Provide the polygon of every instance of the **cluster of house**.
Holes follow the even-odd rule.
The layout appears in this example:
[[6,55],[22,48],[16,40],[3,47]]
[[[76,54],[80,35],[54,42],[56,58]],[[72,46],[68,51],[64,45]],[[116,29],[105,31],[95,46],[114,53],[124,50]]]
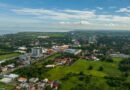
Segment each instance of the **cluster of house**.
[[55,81],[49,80],[47,78],[43,80],[39,80],[38,78],[32,78],[28,80],[27,78],[23,77],[19,77],[17,80],[18,82],[15,88],[15,90],[46,90],[47,87],[48,89],[48,87],[52,89],[53,90],[58,90],[60,85],[60,82],[59,81]]
[[0,82],[8,84],[9,83],[14,83],[15,87],[15,90],[44,90],[48,87],[49,87],[53,90],[55,90],[59,89],[60,84],[60,83],[62,83],[57,80],[48,80],[47,78],[43,80],[39,80],[38,78],[32,78],[28,79],[24,77],[19,77],[19,75],[15,74],[9,74],[7,75],[0,75]]
[[120,53],[113,53],[115,54],[110,54],[111,57],[115,57],[124,58],[129,58],[130,56],[130,55],[128,55]]
[[59,46],[53,46],[52,49],[58,52],[62,52],[70,47],[68,46],[70,45],[63,45]]
[[4,72],[13,70],[15,68],[15,64],[9,64],[5,66],[1,66],[0,69],[1,72]]
[[68,58],[67,57],[63,58],[58,58],[54,59],[54,63],[53,64],[49,64],[44,67],[48,68],[53,68],[57,66],[64,65],[70,65],[72,63],[73,59],[72,58]]
[[89,56],[86,56],[85,59],[90,60],[99,61],[100,59],[93,55]]
[[[52,55],[54,53],[58,52],[62,53],[60,52],[65,53],[67,53],[75,55],[79,55],[77,54],[81,53],[81,50],[75,49],[69,49],[69,45],[63,45],[59,46],[53,46],[52,48],[48,49],[47,49],[40,47],[34,47],[31,49],[31,53],[24,53],[24,54],[19,56],[19,62],[22,62],[20,63],[25,65],[26,64],[27,65],[31,63],[31,59],[36,59],[42,57],[44,57],[48,55]],[[25,47],[24,50],[26,50]]]
[[57,64],[55,65],[70,65],[72,63],[73,59],[72,58],[68,58],[67,57],[63,58],[57,58],[53,61]]
[[6,83],[10,83],[16,80],[17,77],[18,79],[19,75],[15,74],[9,74],[5,75],[7,74],[4,75],[0,74],[0,79],[1,77],[0,82],[8,84]]

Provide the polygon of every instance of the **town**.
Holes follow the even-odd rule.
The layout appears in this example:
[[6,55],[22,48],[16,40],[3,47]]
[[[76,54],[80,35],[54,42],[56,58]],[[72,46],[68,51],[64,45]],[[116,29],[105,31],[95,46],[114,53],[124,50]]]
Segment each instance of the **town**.
[[[84,88],[81,82],[89,83],[92,77],[92,82],[96,78],[103,78],[107,80],[106,85],[108,84],[111,89],[117,88],[118,85],[112,86],[110,82],[115,84],[114,81],[111,81],[110,78],[114,78],[117,83],[122,82],[121,85],[127,84],[126,88],[130,88],[130,83],[126,81],[124,82],[119,80],[124,74],[128,80],[130,80],[129,75],[129,67],[126,67],[127,63],[122,64],[122,60],[129,59],[130,55],[129,49],[130,47],[129,38],[130,32],[122,32],[126,35],[122,37],[121,32],[116,32],[116,38],[115,36],[115,32],[110,32],[112,34],[103,33],[100,31],[69,31],[71,32],[57,33],[46,33],[26,32],[14,34],[10,34],[4,35],[0,37],[0,55],[1,53],[0,60],[0,89],[7,90],[80,90],[75,88],[83,87]],[[77,87],[71,83],[74,83],[82,86]],[[98,85],[97,88],[101,88]],[[116,72],[111,71],[112,69]],[[76,79],[79,78],[79,80]],[[121,88],[124,86],[120,87]],[[113,34],[114,33],[114,37]]]

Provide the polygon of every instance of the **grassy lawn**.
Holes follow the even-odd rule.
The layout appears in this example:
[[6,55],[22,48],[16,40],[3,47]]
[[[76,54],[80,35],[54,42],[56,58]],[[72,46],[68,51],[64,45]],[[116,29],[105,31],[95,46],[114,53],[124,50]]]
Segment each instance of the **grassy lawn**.
[[3,60],[15,57],[21,54],[17,53],[12,53],[10,54],[0,55],[0,60]]
[[[80,73],[78,72],[83,71],[86,75],[90,74],[97,77],[103,77],[107,75],[111,76],[116,75],[121,75],[120,69],[119,71],[118,68],[118,63],[119,62],[115,61],[112,63],[108,62],[94,61],[90,61],[79,59],[81,60],[77,60],[72,66],[59,66],[53,69],[49,70],[46,74],[46,76],[50,76],[47,78],[54,79],[59,79],[63,77],[65,77],[63,76],[70,72],[76,73]],[[100,66],[103,66],[104,70],[102,71],[98,71],[98,70]],[[88,68],[90,65],[94,67],[93,68],[92,70],[88,70]],[[116,58],[115,60],[117,60]]]
[[[0,90],[10,90],[14,90],[14,86],[13,85],[9,85],[8,83],[8,85],[3,83],[0,83]],[[3,88],[4,88],[5,89],[3,89]]]
[[[102,77],[107,76],[119,76],[121,75],[121,71],[119,70],[118,69],[118,64],[120,60],[121,62],[121,59],[119,58],[114,58],[114,62],[110,63],[112,62],[107,62],[95,61],[91,61],[80,59],[76,61],[73,65],[69,66],[59,66],[55,68],[50,70],[45,74],[44,75],[50,79],[55,80],[61,79],[62,78],[67,74],[71,72],[75,73],[84,72],[84,74],[88,75],[92,75],[93,77],[97,77],[91,82],[96,83],[96,81],[98,85],[100,81],[100,84],[104,84],[107,85],[103,88],[107,87],[109,88],[108,90],[111,88],[109,87],[108,86],[105,82],[105,79]],[[79,83],[79,79],[78,81],[77,77],[70,77],[72,78],[68,78],[70,79],[61,83],[65,83],[61,85],[61,90],[70,90],[70,88],[71,88],[78,84]],[[103,68],[103,71],[100,71],[98,70],[100,66],[103,66],[104,70]],[[88,70],[88,68],[90,65],[94,67],[93,68],[92,70]]]

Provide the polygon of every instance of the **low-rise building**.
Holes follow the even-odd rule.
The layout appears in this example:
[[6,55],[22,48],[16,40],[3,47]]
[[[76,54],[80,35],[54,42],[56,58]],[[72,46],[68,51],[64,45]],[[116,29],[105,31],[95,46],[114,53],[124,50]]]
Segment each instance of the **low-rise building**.
[[65,52],[63,53],[68,53],[73,55],[77,55],[81,53],[83,51],[79,49],[67,49],[63,51]]
[[51,64],[53,65],[47,65],[44,67],[49,68],[53,68],[57,65]]
[[29,53],[25,53],[27,54],[20,55],[18,61],[22,64],[26,65],[30,64],[31,60],[31,55]]
[[10,78],[14,80],[15,79],[19,77],[19,75],[15,74],[10,74],[8,75],[4,75],[4,78]]
[[24,83],[27,81],[27,78],[23,77],[19,77],[18,80],[19,82]]

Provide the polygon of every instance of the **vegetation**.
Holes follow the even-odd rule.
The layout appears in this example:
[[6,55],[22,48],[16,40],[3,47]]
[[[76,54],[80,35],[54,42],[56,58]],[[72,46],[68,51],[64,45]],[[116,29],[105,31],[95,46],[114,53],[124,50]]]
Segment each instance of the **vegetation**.
[[130,58],[126,59],[125,59],[120,62],[119,67],[120,70],[125,72],[130,71]]
[[0,60],[4,60],[9,59],[15,57],[16,57],[21,54],[17,53],[9,53],[11,54],[0,55]]
[[0,83],[0,90],[14,90],[14,85],[10,85],[9,83],[9,85],[2,83]]
[[[62,82],[61,85],[60,90],[130,90],[130,59],[114,58],[110,56],[110,54],[117,53],[130,54],[130,32],[115,32],[89,31],[88,32],[73,31],[71,32],[65,33],[67,32],[57,33],[59,32],[51,33],[47,33],[35,32],[37,33],[30,32],[26,32],[14,34],[4,35],[4,36],[0,38],[0,60],[2,60],[14,57],[20,54],[16,53],[9,53],[16,49],[20,46],[28,46],[26,47],[30,49],[28,51],[29,53],[31,48],[37,46],[41,46],[46,48],[50,48],[54,45],[60,45],[67,44],[72,45],[71,48],[82,49],[84,53],[83,57],[76,57],[72,55],[66,54],[55,54],[45,59],[38,62],[34,63],[29,66],[19,69],[13,72],[25,77],[29,78],[33,77],[37,77],[41,79],[48,78],[51,80],[59,80]],[[74,63],[68,66],[58,66],[54,68],[49,69],[45,68],[45,65],[50,64],[52,64],[54,59],[59,56],[72,57],[74,58]],[[95,56],[100,59],[100,61],[86,60],[85,58],[90,56]],[[93,36],[94,34],[96,37],[97,42],[96,42],[92,44],[89,43],[89,37]],[[2,66],[12,63],[13,63],[17,64],[15,60],[10,60],[2,64]],[[39,36],[48,36],[51,37],[46,39],[38,38],[38,36]],[[82,46],[75,47],[75,43],[77,42]],[[73,43],[73,39],[77,41]],[[4,84],[0,84],[1,87]],[[98,52],[93,52],[96,51]],[[49,87],[48,90],[50,89]],[[11,89],[6,89],[9,90]]]

